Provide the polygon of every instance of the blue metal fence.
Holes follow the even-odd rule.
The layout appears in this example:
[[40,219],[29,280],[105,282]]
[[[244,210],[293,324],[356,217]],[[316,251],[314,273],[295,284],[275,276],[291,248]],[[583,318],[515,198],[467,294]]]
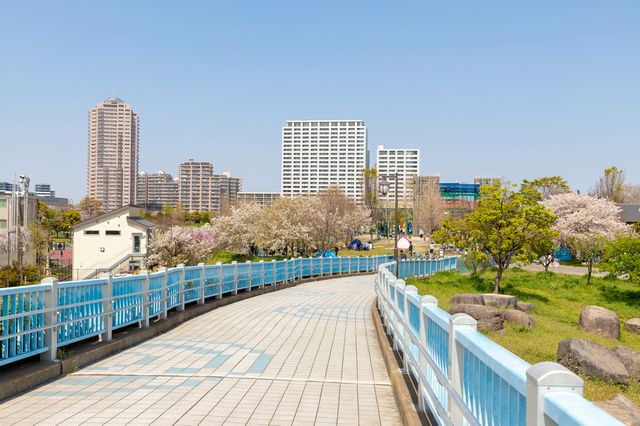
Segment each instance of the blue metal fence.
[[475,320],[466,314],[450,315],[437,306],[437,300],[432,296],[419,296],[415,287],[405,285],[403,279],[409,276],[428,276],[437,272],[457,269],[457,258],[451,257],[437,260],[417,259],[399,261],[399,278],[395,277],[396,264],[392,262],[381,264],[376,279],[376,289],[380,313],[395,348],[401,353],[405,371],[414,376],[421,409],[430,413],[439,425],[543,425],[551,424],[590,425],[617,425],[622,424],[582,397],[584,383],[579,377],[557,363],[545,362],[532,366],[477,331]]
[[300,258],[278,261],[189,266],[182,265],[152,273],[117,277],[107,276],[90,280],[58,282],[54,279],[43,279],[43,284],[0,289],[0,365],[8,364],[33,355],[44,354],[46,359],[54,359],[58,347],[98,336],[108,340],[113,330],[137,323],[147,326],[150,318],[165,318],[170,309],[184,309],[184,305],[191,302],[204,303],[206,299],[253,289],[312,277],[342,273],[375,272],[380,264],[388,261],[391,256],[374,256],[366,258]]

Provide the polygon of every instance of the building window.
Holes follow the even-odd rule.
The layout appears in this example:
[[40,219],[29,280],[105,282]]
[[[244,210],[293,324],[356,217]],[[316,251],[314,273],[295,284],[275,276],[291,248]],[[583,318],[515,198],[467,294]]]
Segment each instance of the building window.
[[7,206],[7,200],[5,199],[0,199],[0,208],[6,208]]
[[[5,219],[0,219],[0,229],[3,229],[7,228],[7,220]],[[1,199],[0,201],[2,201]]]
[[122,233],[118,230],[107,230],[106,232],[105,230],[105,235],[119,236]]
[[97,230],[85,230],[84,233],[86,235],[99,235],[99,231]]

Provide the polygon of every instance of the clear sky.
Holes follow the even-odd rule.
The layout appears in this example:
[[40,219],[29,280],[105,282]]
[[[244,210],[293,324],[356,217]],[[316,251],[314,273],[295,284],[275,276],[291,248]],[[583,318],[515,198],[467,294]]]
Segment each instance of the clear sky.
[[422,150],[422,172],[440,173],[444,181],[469,181],[476,175],[498,175],[512,180],[557,174],[565,176],[573,187],[587,191],[605,167],[613,165],[626,169],[628,181],[640,183],[640,1],[489,1],[269,1],[65,1],[6,1],[0,11],[0,181],[12,179],[14,172],[30,174],[33,182],[50,182],[60,195],[79,200],[86,191],[87,109],[111,95],[113,90],[140,114],[140,171],[176,171],[179,163],[190,158],[213,162],[216,173],[228,170],[244,179],[244,191],[279,191],[280,155],[280,129],[286,119],[364,119],[369,129],[369,146],[417,147]]

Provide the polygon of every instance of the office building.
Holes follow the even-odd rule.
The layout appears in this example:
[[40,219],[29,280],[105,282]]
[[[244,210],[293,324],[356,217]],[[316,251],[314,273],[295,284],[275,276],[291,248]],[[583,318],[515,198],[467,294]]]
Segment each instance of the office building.
[[51,185],[49,184],[36,184],[35,187],[35,192],[36,196],[41,197],[55,197],[55,191],[51,189]]
[[237,197],[237,201],[238,205],[242,205],[254,203],[259,205],[262,208],[267,207],[271,205],[281,197],[281,194],[277,192],[239,192]]
[[499,177],[493,177],[481,176],[479,177],[474,177],[474,184],[476,184],[480,187],[487,185],[492,185],[498,183],[498,184],[502,182],[501,178]]
[[[412,199],[412,187],[410,184],[412,178],[420,174],[420,150],[411,148],[386,148],[382,145],[377,145],[377,162],[376,167],[379,176],[386,176],[389,182],[389,193],[385,196],[380,196],[382,200],[390,201],[395,199],[396,191],[399,199]],[[395,177],[398,173],[398,188],[396,189]]]
[[338,186],[351,200],[362,201],[364,196],[364,188],[363,169],[368,168],[367,137],[367,129],[364,121],[358,120],[292,120],[286,122],[282,130],[281,185],[281,196],[291,196],[315,194],[332,186]]
[[88,159],[87,196],[102,202],[102,209],[106,211],[113,210],[125,205],[131,205],[136,203],[139,151],[139,122],[138,115],[131,106],[114,96],[96,105],[89,110],[88,119]]
[[17,186],[12,183],[8,182],[0,182],[0,194],[4,193],[5,194],[10,194],[13,192],[14,188],[17,190]]
[[147,210],[154,211],[160,211],[164,206],[169,207],[177,207],[179,196],[179,184],[178,179],[175,179],[168,173],[160,171],[156,173],[151,173],[141,172],[138,177],[137,188],[137,205]]
[[436,175],[413,175],[407,184],[409,188],[413,201],[419,200],[422,194],[427,194],[433,188],[439,191],[440,180],[440,176]]

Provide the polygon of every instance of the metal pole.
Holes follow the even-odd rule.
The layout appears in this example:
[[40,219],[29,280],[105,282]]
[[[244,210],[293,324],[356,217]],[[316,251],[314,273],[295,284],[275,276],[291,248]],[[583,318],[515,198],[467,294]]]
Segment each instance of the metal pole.
[[395,176],[394,201],[395,207],[395,219],[394,240],[395,238],[394,245],[394,259],[396,266],[396,278],[399,274],[398,243],[398,233],[399,223],[398,200],[398,174],[396,171]]

